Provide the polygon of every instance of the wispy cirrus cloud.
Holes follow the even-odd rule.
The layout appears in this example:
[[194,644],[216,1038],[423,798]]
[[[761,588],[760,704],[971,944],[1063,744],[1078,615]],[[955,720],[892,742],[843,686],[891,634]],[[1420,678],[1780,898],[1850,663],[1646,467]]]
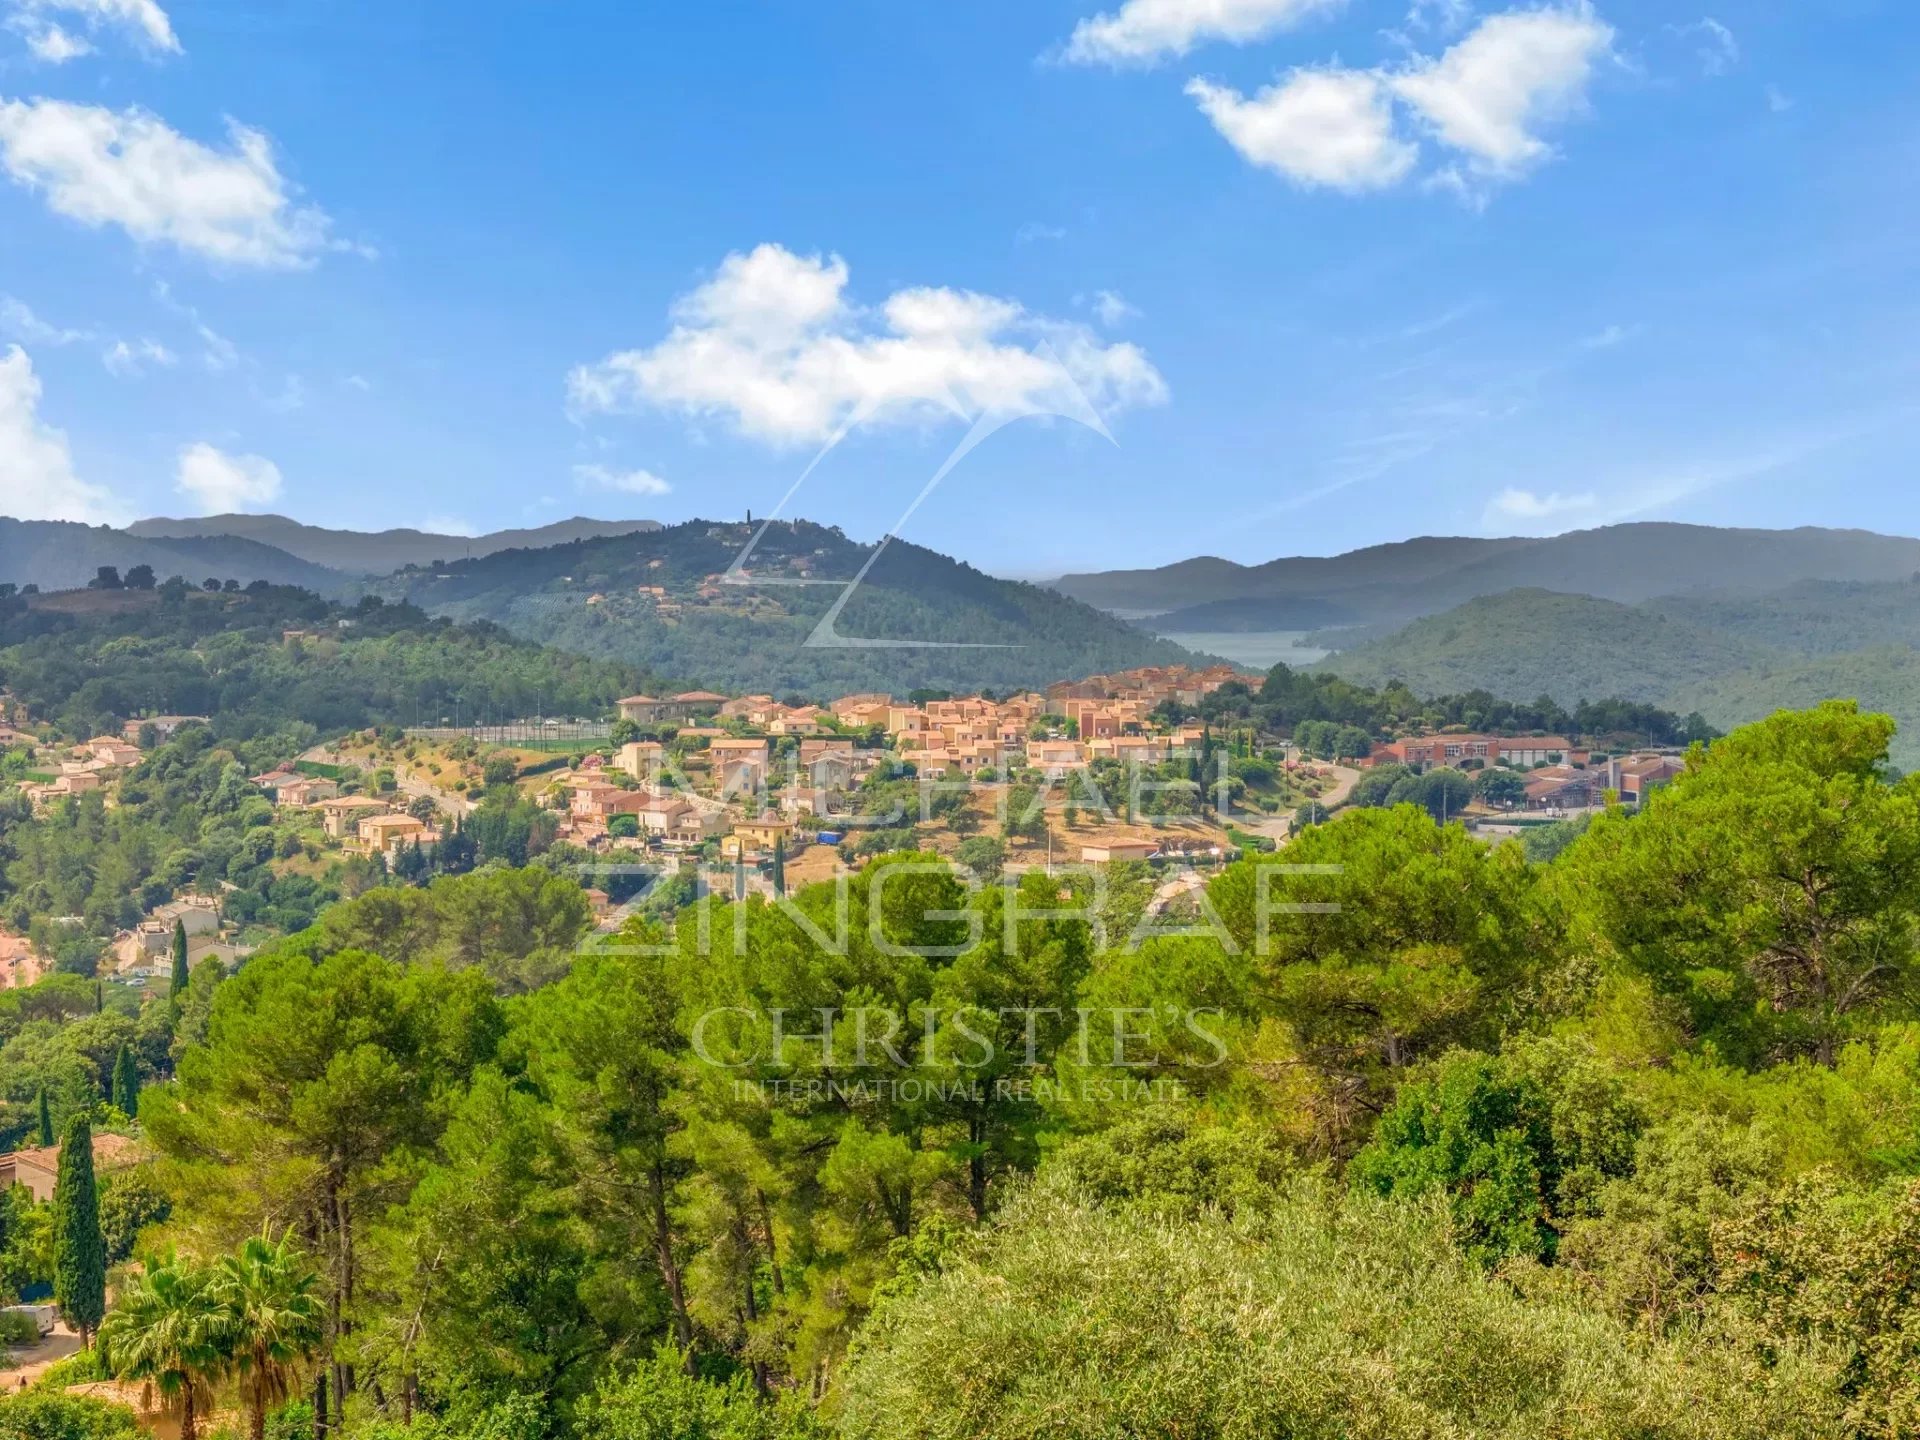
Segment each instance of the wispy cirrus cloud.
[[672,487],[666,480],[645,469],[620,470],[598,464],[578,464],[573,467],[573,475],[577,485],[584,488],[641,496],[662,496],[671,492]]

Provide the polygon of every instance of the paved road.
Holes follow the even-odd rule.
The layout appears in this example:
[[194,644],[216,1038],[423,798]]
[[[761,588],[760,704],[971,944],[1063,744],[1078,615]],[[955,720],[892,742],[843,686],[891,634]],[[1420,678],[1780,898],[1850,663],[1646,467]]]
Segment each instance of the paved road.
[[[401,793],[411,798],[430,797],[444,811],[455,816],[466,816],[476,808],[475,802],[455,792],[444,789],[416,776],[402,764],[395,762],[394,769],[396,784]],[[350,765],[356,762],[339,754],[323,743],[310,748],[299,757],[302,761],[332,765]]]
[[[1275,816],[1235,816],[1233,822],[1236,828],[1272,839],[1278,844],[1284,843],[1291,831],[1292,819],[1291,814]],[[1320,805],[1330,810],[1343,803],[1362,774],[1358,769],[1334,765],[1335,783],[1332,789],[1319,799]]]

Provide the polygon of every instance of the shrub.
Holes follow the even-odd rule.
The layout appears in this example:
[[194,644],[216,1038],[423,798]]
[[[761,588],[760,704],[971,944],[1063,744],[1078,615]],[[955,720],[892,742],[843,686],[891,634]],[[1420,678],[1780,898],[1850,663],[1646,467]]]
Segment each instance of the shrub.
[[939,1274],[878,1307],[841,1378],[844,1440],[886,1440],[903,1435],[994,1440],[1192,1435],[1218,1440],[1423,1440],[1442,1435],[1461,1440],[1778,1440],[1834,1434],[1835,1401],[1825,1375],[1785,1349],[1763,1384],[1729,1353],[1654,1340],[1567,1300],[1527,1301],[1450,1248],[1445,1217],[1432,1207],[1347,1196],[1302,1180],[1263,1215],[1200,1214],[1178,1223],[1138,1206],[1104,1210],[1062,1186],[1040,1183],[1012,1203],[992,1229],[944,1259]]
[[89,1397],[71,1396],[37,1388],[9,1398],[0,1398],[0,1440],[136,1440],[138,1433],[132,1409]]

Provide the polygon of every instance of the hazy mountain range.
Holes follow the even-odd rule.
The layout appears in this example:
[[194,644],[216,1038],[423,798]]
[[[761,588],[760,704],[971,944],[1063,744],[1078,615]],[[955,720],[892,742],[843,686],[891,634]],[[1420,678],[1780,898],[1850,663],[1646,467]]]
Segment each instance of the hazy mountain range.
[[1101,608],[1150,617],[1159,633],[1306,629],[1327,626],[1396,624],[1452,608],[1466,601],[1519,588],[1543,588],[1629,603],[1690,591],[1756,594],[1801,580],[1895,580],[1920,572],[1920,540],[1857,531],[1813,528],[1767,531],[1648,522],[1613,526],[1541,539],[1426,537],[1325,557],[1291,557],[1250,566],[1206,556],[1155,569],[1066,575],[1053,587]]
[[[1284,559],[1249,567],[1206,557],[1152,570],[1069,576],[1048,587],[998,579],[944,555],[894,540],[851,595],[843,587],[873,552],[836,529],[798,521],[770,526],[746,565],[745,584],[718,583],[753,533],[738,522],[577,521],[469,538],[395,530],[368,536],[264,515],[145,521],[126,530],[0,519],[0,579],[52,589],[84,585],[101,566],[151,565],[157,575],[282,582],[337,595],[373,592],[458,618],[492,620],[521,636],[577,652],[626,660],[693,685],[827,694],[862,689],[1005,687],[1193,657],[1163,634],[1308,629],[1335,651],[1320,667],[1371,684],[1399,677],[1423,695],[1483,689],[1520,700],[1547,694],[1564,703],[1615,695],[1701,712],[1723,726],[1830,695],[1854,695],[1902,719],[1901,758],[1920,762],[1920,540],[1839,530],[1756,531],[1639,523],[1542,539],[1421,538],[1337,556]],[[1096,608],[1154,617],[1136,625]]]
[[660,523],[649,520],[607,521],[576,517],[536,528],[505,530],[478,536],[439,534],[411,529],[392,529],[373,533],[311,526],[282,516],[229,514],[189,519],[152,518],[127,526],[126,534],[143,538],[194,538],[221,535],[238,536],[268,545],[301,559],[348,575],[376,576],[413,566],[484,556],[508,549],[537,549],[580,540],[657,530]]

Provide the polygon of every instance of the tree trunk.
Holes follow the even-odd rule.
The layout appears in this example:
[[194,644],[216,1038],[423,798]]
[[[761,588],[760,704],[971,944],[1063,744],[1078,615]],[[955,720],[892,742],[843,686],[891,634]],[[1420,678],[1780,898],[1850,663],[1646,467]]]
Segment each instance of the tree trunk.
[[772,1286],[776,1296],[784,1296],[783,1275],[778,1261],[776,1241],[769,1203],[764,1191],[756,1191],[762,1223],[765,1232]]
[[324,1367],[315,1375],[313,1391],[313,1405],[315,1420],[315,1432],[317,1437],[327,1437],[330,1432],[328,1397],[328,1372]]
[[987,1197],[987,1170],[984,1146],[987,1126],[983,1118],[976,1116],[969,1121],[970,1138],[977,1149],[968,1161],[968,1198],[976,1223],[982,1222],[986,1219]]
[[266,1402],[264,1392],[256,1386],[251,1398],[250,1433],[253,1440],[264,1440]]
[[665,1199],[665,1175],[657,1160],[650,1171],[650,1198],[652,1202],[655,1258],[668,1292],[673,1314],[676,1340],[691,1367],[693,1334],[685,1296],[683,1278],[673,1251],[673,1236]]
[[197,1426],[193,1385],[189,1383],[185,1390],[180,1440],[197,1440]]

